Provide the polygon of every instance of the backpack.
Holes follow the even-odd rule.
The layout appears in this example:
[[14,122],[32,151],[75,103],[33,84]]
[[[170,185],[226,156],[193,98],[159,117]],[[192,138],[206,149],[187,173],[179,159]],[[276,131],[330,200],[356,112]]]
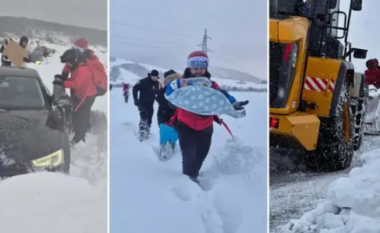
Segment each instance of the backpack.
[[97,91],[97,96],[102,96],[106,94],[108,88],[107,79],[107,75],[104,67],[97,57],[96,58],[90,59],[87,60],[87,65],[89,68],[92,74],[92,76],[93,82],[96,87]]

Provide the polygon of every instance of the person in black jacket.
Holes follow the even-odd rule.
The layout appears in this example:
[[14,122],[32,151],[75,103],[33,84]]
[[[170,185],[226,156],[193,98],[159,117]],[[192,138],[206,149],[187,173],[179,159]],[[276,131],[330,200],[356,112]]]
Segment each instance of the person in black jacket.
[[178,139],[178,135],[176,129],[172,126],[170,126],[166,123],[169,123],[172,116],[174,115],[176,107],[166,100],[165,96],[166,88],[166,84],[170,83],[175,80],[181,77],[181,75],[177,73],[173,70],[170,70],[164,73],[164,79],[161,83],[157,96],[157,100],[159,107],[157,113],[157,120],[160,130],[160,150],[159,155],[160,159],[167,160],[171,155],[174,151],[176,143]]
[[[8,43],[8,40],[4,40],[4,45],[2,45],[0,49],[0,53],[2,53],[1,62],[2,66],[11,66],[12,64],[12,63],[8,58],[7,56],[3,54],[5,47]],[[27,37],[25,36],[23,36],[20,38],[19,45],[25,49],[26,49],[27,46],[29,41]],[[24,62],[30,62],[30,54],[28,57],[24,58]],[[11,38],[10,40],[12,40]]]
[[159,86],[158,78],[159,74],[157,70],[152,70],[148,77],[142,79],[135,84],[133,88],[133,97],[135,105],[137,106],[140,113],[139,134],[140,141],[148,139],[154,111],[153,105],[156,98]]

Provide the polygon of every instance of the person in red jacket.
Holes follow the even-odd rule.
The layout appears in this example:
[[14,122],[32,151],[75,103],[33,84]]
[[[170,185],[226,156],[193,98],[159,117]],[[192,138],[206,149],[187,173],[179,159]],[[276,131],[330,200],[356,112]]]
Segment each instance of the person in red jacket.
[[130,91],[129,90],[129,84],[127,83],[122,82],[124,83],[122,83],[123,89],[123,93]]
[[[98,57],[95,54],[93,50],[89,49],[89,45],[88,41],[84,38],[81,38],[74,41],[72,48],[79,50],[83,55],[86,60],[87,65],[90,70],[92,73],[92,79],[97,90],[97,96],[103,96],[106,92],[108,87],[107,82],[107,77],[104,66],[100,61]],[[69,66],[65,65],[62,71],[62,75],[67,78],[70,72]]]
[[380,88],[380,68],[377,59],[369,59],[366,63],[367,69],[364,74],[365,76],[365,81],[368,85],[372,85],[376,87],[376,88]]
[[129,97],[129,85],[128,83],[124,83],[123,81],[122,85],[123,91],[123,95],[126,103],[127,101],[128,103]]
[[[169,125],[175,126],[178,132],[180,149],[182,153],[182,172],[186,175],[193,181],[197,183],[201,167],[209,152],[211,146],[213,130],[213,122],[220,124],[223,122],[216,116],[204,116],[198,115],[177,107],[174,114],[169,123]],[[197,77],[206,77],[210,79],[211,75],[208,71],[208,58],[207,54],[201,51],[195,51],[188,56],[188,65],[184,72],[183,77],[170,83],[171,86],[176,86],[175,83],[181,82],[182,87],[186,85],[185,79]],[[237,110],[241,110],[248,102],[245,103],[237,101],[224,90],[222,90],[216,82],[212,81],[212,88],[219,90],[226,96]],[[172,90],[167,90],[167,94]]]
[[71,143],[75,144],[81,141],[85,142],[85,138],[88,128],[90,117],[91,108],[94,102],[97,92],[96,88],[92,81],[91,76],[92,74],[90,70],[86,65],[86,61],[83,55],[79,50],[75,49],[69,49],[60,57],[62,63],[66,63],[66,65],[70,70],[70,78],[60,75],[56,75],[53,84],[56,85],[61,85],[72,90],[74,95],[72,96],[74,104],[73,126],[75,135],[74,136]]

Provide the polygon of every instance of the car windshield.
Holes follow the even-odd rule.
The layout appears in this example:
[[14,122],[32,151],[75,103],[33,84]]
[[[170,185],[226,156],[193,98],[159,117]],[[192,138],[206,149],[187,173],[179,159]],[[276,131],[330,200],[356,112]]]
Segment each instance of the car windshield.
[[10,110],[14,110],[45,109],[46,105],[39,81],[37,79],[28,77],[20,77],[4,76],[0,76],[0,109]]

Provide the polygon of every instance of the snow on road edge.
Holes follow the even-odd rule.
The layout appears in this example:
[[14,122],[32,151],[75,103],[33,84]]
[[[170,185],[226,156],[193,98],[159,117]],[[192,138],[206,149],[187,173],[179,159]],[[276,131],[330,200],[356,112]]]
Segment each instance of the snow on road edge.
[[380,233],[380,150],[374,150],[362,155],[361,160],[364,166],[353,168],[347,177],[343,177],[338,179],[331,184],[327,193],[327,199],[315,209],[306,213],[299,220],[292,220],[286,225],[282,227],[282,232],[298,232],[343,233]]

